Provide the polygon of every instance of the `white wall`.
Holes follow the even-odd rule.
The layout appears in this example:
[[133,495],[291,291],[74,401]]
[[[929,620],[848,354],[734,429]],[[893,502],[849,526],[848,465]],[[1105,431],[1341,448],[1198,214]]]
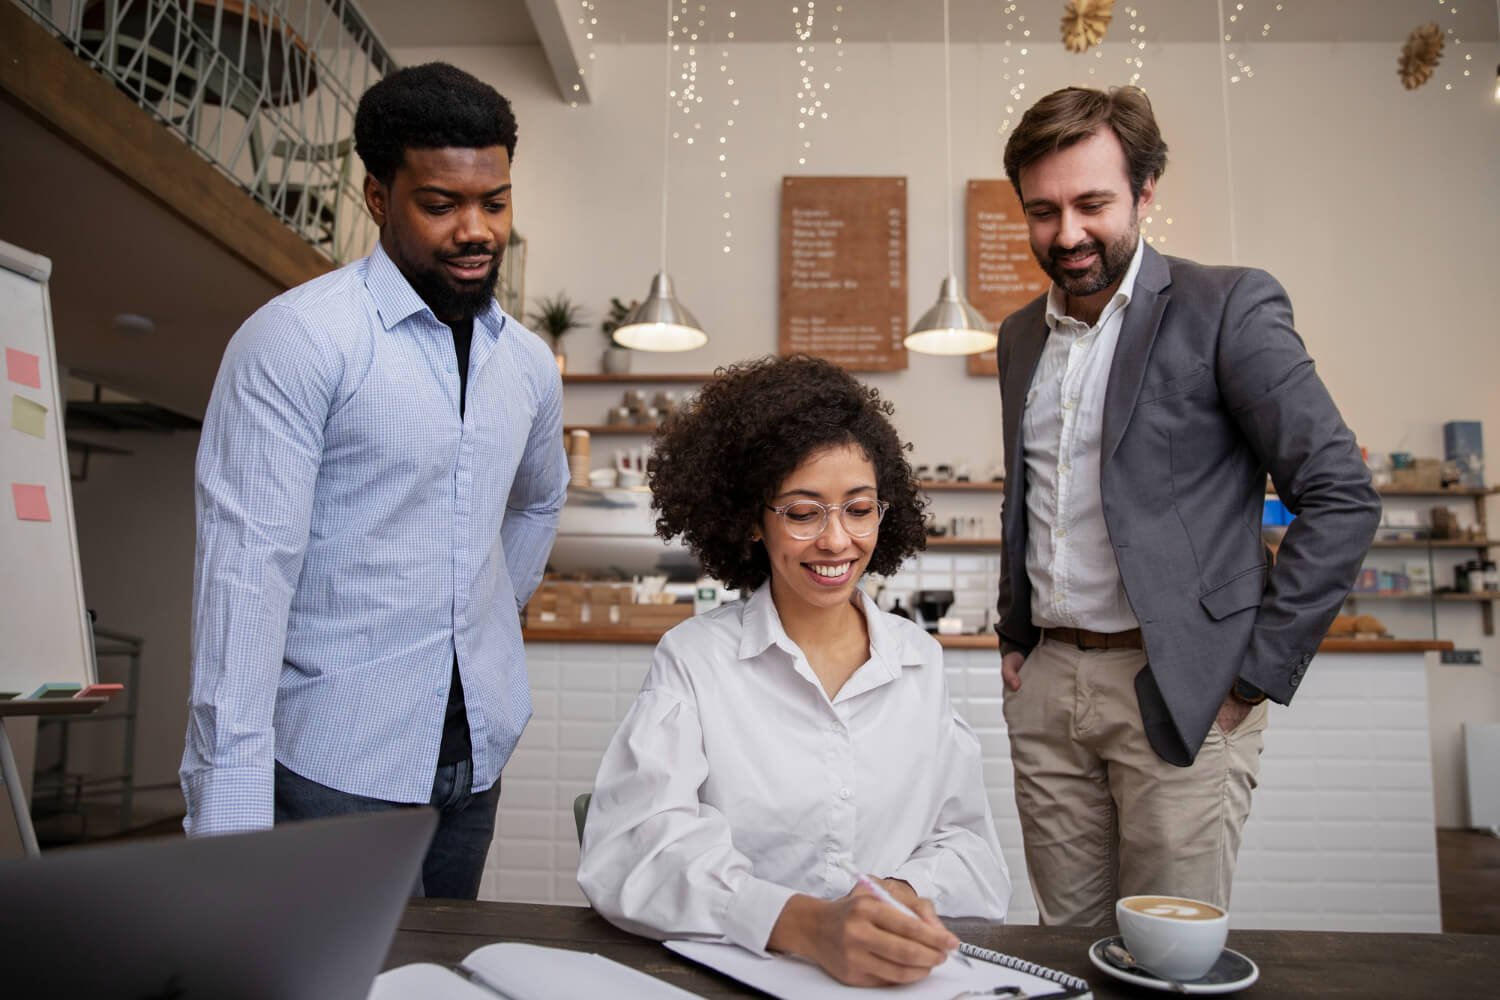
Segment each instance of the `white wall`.
[[[1148,232],[1168,254],[1266,267],[1290,290],[1304,339],[1360,441],[1373,451],[1440,455],[1443,421],[1476,418],[1490,427],[1492,464],[1500,469],[1500,395],[1491,390],[1500,361],[1496,235],[1500,230],[1500,116],[1486,68],[1496,62],[1496,45],[1472,45],[1474,76],[1462,78],[1456,56],[1421,91],[1405,92],[1396,80],[1394,46],[1365,44],[1263,44],[1241,47],[1256,76],[1230,87],[1227,133],[1213,45],[1149,46],[1143,76],[1172,152]],[[826,50],[820,70],[833,81],[805,168],[797,166],[796,58],[790,46],[735,45],[727,60],[740,102],[732,129],[720,125],[730,112],[714,46],[700,49],[699,141],[671,147],[668,267],[682,296],[713,336],[709,346],[688,355],[638,357],[636,370],[700,370],[776,350],[779,184],[786,174],[908,176],[910,318],[929,306],[946,263],[944,228],[951,189],[943,177],[941,49],[933,45],[846,45],[837,75]],[[522,129],[515,171],[517,223],[530,239],[526,288],[532,296],[564,290],[600,312],[611,296],[641,297],[656,266],[661,168],[662,57],[655,47],[601,46],[594,63],[594,103],[574,109],[557,100],[538,49],[476,48],[399,51],[404,64],[442,57],[476,73],[514,100]],[[1062,85],[1111,85],[1124,50],[1107,45],[1102,59],[1072,57],[1049,44],[1023,58],[1001,46],[958,45],[953,49],[955,181],[1002,175],[1005,70],[1025,69],[1027,102]],[[964,375],[963,362],[912,356],[908,372],[868,377],[896,402],[898,423],[920,463],[965,460],[982,470],[1000,459],[998,392],[991,380]],[[1484,668],[1430,665],[1438,823],[1465,824],[1460,722],[1500,719],[1500,642],[1481,634],[1477,606],[1440,607],[1437,634],[1484,652]],[[1369,607],[1399,635],[1431,635],[1426,607],[1388,602]],[[569,420],[596,423],[616,392],[582,388],[570,392]],[[725,134],[733,220],[732,253],[723,253],[719,213],[726,200],[716,157]],[[585,329],[565,341],[572,371],[589,370],[603,339]],[[939,509],[976,514],[984,500],[943,498]]]
[[[1216,48],[1204,45],[1148,47],[1144,74],[1173,153],[1149,231],[1168,253],[1267,267],[1289,288],[1308,347],[1349,421],[1371,450],[1440,454],[1443,421],[1475,418],[1489,425],[1493,468],[1500,469],[1500,397],[1491,390],[1500,359],[1494,317],[1500,310],[1495,234],[1500,231],[1500,118],[1487,74],[1500,48],[1473,44],[1475,77],[1463,83],[1450,59],[1429,87],[1407,94],[1396,81],[1394,45],[1257,45],[1247,51],[1257,75],[1231,89],[1234,198],[1229,199]],[[723,254],[719,215],[725,202],[713,141],[672,148],[668,265],[681,294],[714,337],[699,353],[637,358],[640,371],[699,371],[776,349],[778,191],[782,176],[797,173],[908,176],[910,318],[929,305],[946,265],[944,226],[951,188],[942,176],[941,49],[933,45],[846,45],[837,75],[825,51],[829,119],[817,123],[806,167],[796,165],[795,57],[790,46],[736,45],[728,60],[741,102],[726,144],[734,215],[732,253]],[[641,297],[658,263],[662,57],[655,47],[600,46],[592,68],[594,103],[573,110],[561,102],[538,48],[399,50],[403,64],[445,58],[494,83],[516,103],[522,135],[515,168],[517,222],[530,241],[526,285],[532,297],[564,290],[600,314],[612,296]],[[134,458],[99,459],[76,493],[87,597],[104,623],[147,637],[140,781],[171,780],[180,751],[184,717],[192,546],[191,435],[133,440]],[[1001,175],[1004,57],[1025,71],[1027,102],[1061,85],[1114,83],[1125,52],[1107,45],[1103,59],[1070,57],[1049,43],[1021,60],[1001,46],[957,45],[953,52],[955,181]],[[913,356],[908,372],[869,378],[896,402],[898,423],[921,463],[966,460],[980,470],[999,460],[999,395],[992,380],[965,376],[962,362]],[[1500,642],[1480,634],[1476,607],[1440,608],[1439,634],[1484,651],[1485,668],[1429,666],[1439,825],[1463,824],[1459,722],[1500,719]],[[716,139],[727,110],[713,49],[701,61],[703,135]],[[1424,609],[1387,603],[1375,609],[1402,635],[1430,634]],[[568,420],[597,422],[615,390],[570,391]],[[604,340],[585,329],[565,342],[574,370],[591,370]],[[982,496],[961,500],[965,515],[996,501]],[[1234,208],[1237,253],[1231,251],[1229,208]]]

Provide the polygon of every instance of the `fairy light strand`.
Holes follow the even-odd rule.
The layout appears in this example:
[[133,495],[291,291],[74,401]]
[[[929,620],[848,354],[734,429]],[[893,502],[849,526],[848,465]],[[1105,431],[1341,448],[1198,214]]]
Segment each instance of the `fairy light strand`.
[[1006,84],[1008,100],[1004,107],[1005,115],[997,129],[997,134],[1005,135],[1016,119],[1026,86],[1024,79],[1025,69],[1022,63],[1029,52],[1030,29],[1026,25],[1026,16],[1019,12],[1019,5],[1013,0],[1004,5],[1001,12],[1006,21],[1001,64],[1002,83]]

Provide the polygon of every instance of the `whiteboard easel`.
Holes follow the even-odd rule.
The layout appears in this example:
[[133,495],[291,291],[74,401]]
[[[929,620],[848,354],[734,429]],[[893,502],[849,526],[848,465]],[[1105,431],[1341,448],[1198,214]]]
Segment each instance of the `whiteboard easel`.
[[4,719],[10,716],[92,713],[106,698],[27,699],[27,695],[49,682],[73,682],[85,687],[97,680],[91,628],[84,602],[64,432],[63,412],[47,282],[52,262],[0,240],[0,691],[15,692],[19,697],[0,701],[0,769],[27,855],[36,856],[38,849]]

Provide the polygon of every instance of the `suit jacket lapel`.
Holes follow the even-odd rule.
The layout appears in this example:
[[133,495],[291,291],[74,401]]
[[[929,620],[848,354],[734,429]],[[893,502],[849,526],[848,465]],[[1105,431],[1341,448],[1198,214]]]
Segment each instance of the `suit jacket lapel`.
[[1126,308],[1106,388],[1101,445],[1101,465],[1108,462],[1117,448],[1132,415],[1152,346],[1170,296],[1166,291],[1171,282],[1170,270],[1165,260],[1149,246],[1145,246],[1130,303]]
[[[1003,373],[1003,426],[1008,433],[1004,443],[1008,477],[1024,477],[1024,455],[1022,427],[1022,414],[1031,381],[1049,331],[1045,321],[1045,296],[1042,297],[1040,309],[1036,309],[1034,316],[1017,316],[1017,322],[1008,325],[1013,331],[1014,343],[1009,346],[1006,368]],[[1013,482],[1024,482],[1023,478],[1015,478]]]

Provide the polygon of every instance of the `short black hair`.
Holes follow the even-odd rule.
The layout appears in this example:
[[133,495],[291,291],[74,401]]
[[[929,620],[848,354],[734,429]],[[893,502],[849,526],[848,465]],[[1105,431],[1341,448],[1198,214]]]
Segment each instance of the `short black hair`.
[[891,575],[907,557],[925,546],[925,503],[898,435],[889,419],[895,407],[841,368],[825,360],[804,356],[768,357],[721,368],[693,399],[668,418],[656,435],[649,476],[657,533],[665,540],[681,535],[708,574],[732,588],[755,588],[770,577],[770,564],[764,545],[753,538],[767,505],[786,478],[808,459],[825,448],[853,445],[862,450],[875,468],[877,497],[890,503],[868,568],[871,573]]
[[491,86],[447,63],[433,62],[400,69],[371,86],[360,99],[354,126],[356,149],[369,174],[389,187],[408,149],[470,148],[479,149],[503,145],[513,161],[518,128],[509,102]]

